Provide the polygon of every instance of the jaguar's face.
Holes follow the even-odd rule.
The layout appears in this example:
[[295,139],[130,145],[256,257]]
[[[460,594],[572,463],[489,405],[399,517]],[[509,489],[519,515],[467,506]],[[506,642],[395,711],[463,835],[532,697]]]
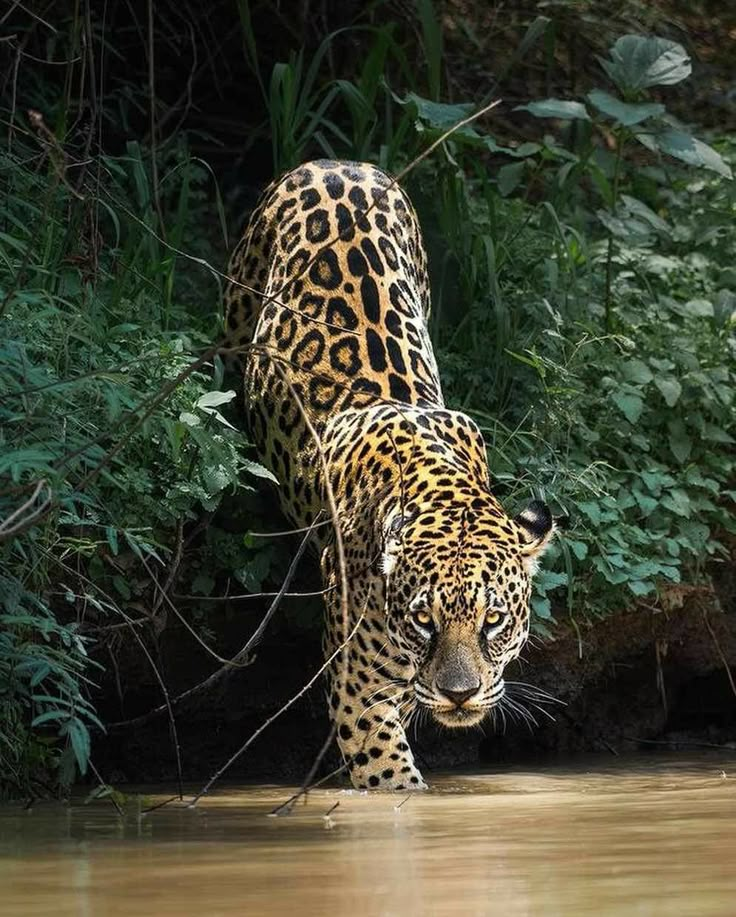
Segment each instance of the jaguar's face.
[[473,507],[444,507],[436,513],[424,512],[413,518],[395,517],[390,521],[382,564],[386,582],[386,611],[390,639],[415,663],[414,689],[417,701],[446,727],[467,727],[479,723],[504,695],[504,667],[520,653],[528,635],[531,581],[535,568],[554,531],[548,508],[536,502],[514,519]]

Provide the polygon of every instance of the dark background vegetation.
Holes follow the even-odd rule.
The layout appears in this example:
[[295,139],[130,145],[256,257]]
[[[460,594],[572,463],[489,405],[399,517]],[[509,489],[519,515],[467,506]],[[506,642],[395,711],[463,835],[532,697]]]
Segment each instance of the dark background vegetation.
[[[736,303],[736,193],[729,175],[736,156],[736,17],[721,4],[578,0],[506,3],[451,0],[258,2],[10,1],[1,10],[0,258],[0,785],[5,796],[63,791],[79,776],[96,785],[210,774],[319,667],[319,598],[285,597],[257,651],[228,666],[263,617],[299,545],[294,536],[259,537],[281,529],[268,474],[253,461],[238,416],[239,380],[210,346],[221,335],[220,300],[227,255],[260,191],[273,176],[314,155],[367,159],[397,174],[453,124],[497,97],[501,105],[445,141],[403,180],[420,214],[431,262],[434,306],[432,330],[449,403],[473,415],[485,432],[497,491],[510,508],[534,495],[570,521],[538,579],[533,607],[535,637],[520,674],[568,703],[530,735],[513,722],[504,736],[422,736],[422,755],[439,765],[582,748],[614,753],[643,741],[724,744],[736,740],[734,584],[734,310]],[[319,690],[315,687],[249,749],[230,776],[301,777],[329,730]],[[674,41],[677,78],[631,79],[649,70],[617,41],[628,34]],[[288,590],[307,594],[319,588],[315,567],[305,560]]]

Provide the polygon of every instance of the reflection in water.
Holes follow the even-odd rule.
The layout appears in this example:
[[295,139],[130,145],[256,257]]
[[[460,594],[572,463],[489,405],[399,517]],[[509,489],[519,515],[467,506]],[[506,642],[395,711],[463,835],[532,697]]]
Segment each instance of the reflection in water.
[[[202,801],[195,810],[172,806],[142,816],[132,803],[121,820],[109,804],[65,808],[43,803],[26,812],[17,807],[0,809],[0,915],[68,917],[227,915],[397,915],[519,915],[631,914],[704,917],[736,914],[736,753],[724,756],[597,760],[587,769],[577,767],[435,779],[432,792],[413,795],[397,810],[401,797],[334,790],[317,790],[287,818],[264,817],[289,792],[279,787],[228,790]],[[338,801],[339,805],[328,822],[322,816]]]

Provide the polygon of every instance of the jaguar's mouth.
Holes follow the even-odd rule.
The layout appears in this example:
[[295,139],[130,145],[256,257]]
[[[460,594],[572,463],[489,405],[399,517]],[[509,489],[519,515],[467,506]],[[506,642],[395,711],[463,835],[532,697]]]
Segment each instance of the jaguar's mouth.
[[453,728],[468,728],[479,724],[484,718],[488,712],[488,708],[475,706],[468,707],[464,706],[438,706],[432,708],[432,715],[437,722],[446,727]]

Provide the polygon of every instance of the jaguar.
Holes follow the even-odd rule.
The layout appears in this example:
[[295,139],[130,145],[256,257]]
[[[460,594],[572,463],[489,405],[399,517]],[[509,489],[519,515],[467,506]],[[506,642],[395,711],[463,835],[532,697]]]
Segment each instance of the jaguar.
[[409,723],[420,711],[428,711],[439,725],[453,729],[477,725],[501,703],[505,690],[504,669],[520,652],[528,636],[531,579],[556,527],[546,504],[536,500],[512,518],[492,493],[485,442],[474,420],[446,406],[429,333],[430,297],[426,255],[415,210],[396,180],[371,164],[321,160],[303,164],[266,188],[231,258],[225,297],[228,345],[242,355],[247,421],[261,461],[278,478],[281,509],[296,529],[309,531],[319,554],[326,603],[325,646],[329,709],[338,743],[355,788],[400,791],[427,787],[406,734]]

